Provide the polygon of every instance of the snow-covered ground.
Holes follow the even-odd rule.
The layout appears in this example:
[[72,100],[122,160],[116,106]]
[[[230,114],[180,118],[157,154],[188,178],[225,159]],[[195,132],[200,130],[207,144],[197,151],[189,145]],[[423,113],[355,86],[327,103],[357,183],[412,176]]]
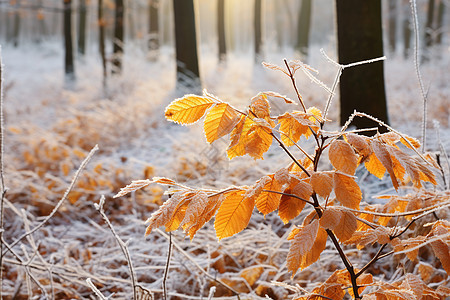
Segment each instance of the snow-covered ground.
[[[76,63],[76,84],[69,87],[64,81],[62,48],[58,43],[49,42],[36,46],[14,48],[8,45],[2,48],[4,71],[4,102],[6,115],[5,162],[7,183],[10,188],[11,201],[24,210],[15,212],[7,206],[6,220],[10,221],[4,238],[11,241],[24,230],[25,214],[32,224],[40,219],[36,215],[46,215],[58,201],[82,158],[97,143],[100,149],[85,171],[99,188],[95,190],[77,189],[81,193],[87,193],[71,204],[67,203],[57,218],[35,234],[34,239],[22,249],[20,255],[39,249],[37,258],[31,259],[39,276],[46,278],[47,269],[55,270],[54,288],[60,291],[68,279],[73,282],[65,286],[68,295],[88,298],[91,292],[84,281],[88,277],[107,294],[113,291],[124,297],[129,292],[127,266],[113,237],[101,220],[92,204],[103,194],[110,197],[131,180],[154,176],[166,176],[192,185],[223,187],[232,184],[250,184],[264,174],[275,171],[289,162],[282,151],[273,146],[261,162],[244,156],[229,162],[225,156],[226,139],[207,146],[200,126],[184,127],[172,124],[163,119],[164,106],[183,94],[175,90],[175,67],[172,49],[162,48],[158,62],[148,61],[145,53],[128,45],[125,54],[123,75],[108,78],[107,88],[103,88],[99,57],[91,54]],[[288,244],[282,235],[289,230],[274,218],[263,219],[258,214],[243,233],[217,244],[210,226],[200,231],[191,243],[180,234],[174,234],[176,250],[170,266],[178,271],[169,274],[168,291],[190,294],[207,289],[207,279],[200,269],[205,269],[212,276],[218,276],[219,269],[209,270],[209,264],[223,259],[241,269],[255,265],[261,255],[270,256],[279,269],[268,266],[265,272],[270,280],[289,279],[289,274],[283,264]],[[145,220],[160,202],[160,190],[153,188],[148,192],[137,194],[132,200],[108,200],[105,207],[120,236],[128,242],[138,281],[155,292],[160,292],[167,251],[167,235],[159,231],[144,240]],[[230,53],[227,64],[219,65],[214,53],[202,46],[201,57],[201,74],[204,86],[209,92],[243,109],[259,91],[273,91],[295,98],[290,81],[280,73],[254,65],[252,55],[248,53]],[[385,63],[386,88],[391,125],[400,131],[420,139],[423,102],[412,58],[408,60],[388,56]],[[438,151],[439,143],[450,154],[450,89],[448,72],[450,68],[450,48],[441,48],[431,61],[420,67],[428,99],[428,123],[427,150]],[[299,72],[298,85],[307,105],[323,109],[328,93]],[[338,70],[320,54],[319,48],[313,46],[308,64],[321,72],[317,76],[330,87]],[[311,288],[311,276],[315,278],[331,259],[333,251],[326,249],[320,262],[298,274],[295,281]],[[266,61],[281,65],[283,58],[295,58],[293,52],[267,54]],[[378,181],[365,187],[366,196],[385,191],[386,185]],[[329,118],[337,121],[339,107],[337,98],[332,102]],[[5,292],[12,292],[19,284],[8,278],[4,284]],[[337,56],[330,45],[325,51],[332,59]],[[440,141],[433,126],[434,119],[439,123]],[[314,144],[305,142],[305,149],[312,151]],[[17,279],[26,277],[11,266],[10,271],[18,272]],[[284,294],[282,287],[274,289],[274,293]],[[327,129],[333,130],[339,128],[336,123]],[[283,109],[282,105],[275,104],[275,109]],[[47,209],[34,206],[47,204]],[[239,278],[235,273],[228,280]],[[192,292],[185,289],[186,284],[192,288]]]

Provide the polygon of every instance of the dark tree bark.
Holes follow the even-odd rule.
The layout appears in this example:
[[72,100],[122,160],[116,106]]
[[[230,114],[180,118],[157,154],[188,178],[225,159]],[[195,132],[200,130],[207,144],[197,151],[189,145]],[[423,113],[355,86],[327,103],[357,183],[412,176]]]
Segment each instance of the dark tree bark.
[[403,42],[404,44],[403,55],[405,59],[408,58],[411,46],[411,32],[412,34],[411,25],[411,20],[410,5],[408,0],[403,0],[402,7],[403,5],[404,12],[404,16],[402,28],[403,30]]
[[14,21],[13,36],[13,43],[14,47],[18,47],[19,43],[20,27],[21,22],[20,17],[21,19],[20,12],[20,2],[21,1],[17,0],[15,6]]
[[437,33],[436,40],[436,44],[440,45],[441,43],[442,45],[442,39],[444,30],[443,26],[444,22],[444,18],[445,6],[444,0],[440,0],[437,13],[437,25],[436,27],[438,31]]
[[[377,0],[336,0],[338,36],[338,48],[339,64],[345,64],[376,58],[383,56],[383,50],[381,18],[381,1]],[[377,62],[344,69],[340,81],[340,121],[343,125],[354,110],[363,112],[373,116],[387,123],[388,119],[385,90],[384,81],[384,66],[382,61]],[[378,124],[366,118],[355,118],[352,124],[359,128],[377,127]]]
[[120,74],[122,70],[122,61],[124,42],[124,0],[115,0],[115,24],[114,29],[113,52],[112,64],[113,64],[112,70],[112,74]]
[[149,0],[148,4],[149,10],[149,31],[148,48],[150,52],[151,59],[156,59],[158,55],[159,45],[160,45],[159,30],[159,7],[160,5],[159,0]]
[[87,11],[86,0],[79,0],[79,9],[78,30],[78,53],[82,55],[86,54],[85,53],[86,45],[86,29]]
[[73,53],[72,29],[72,21],[71,17],[72,13],[72,0],[63,0],[64,6],[64,30],[65,52],[65,70],[66,78],[70,80],[75,80],[75,71]]
[[392,0],[388,1],[388,15],[389,21],[388,19],[389,28],[388,26],[389,32],[388,36],[389,44],[389,48],[390,52],[395,53],[396,49],[396,45],[397,37],[396,39],[397,19],[398,12],[397,5],[397,1],[395,0]]
[[308,54],[309,41],[310,25],[311,18],[312,2],[311,0],[302,0],[298,16],[297,37],[296,50],[302,54],[302,55],[307,56]]
[[428,0],[427,19],[426,18],[425,33],[425,46],[426,48],[430,48],[433,44],[433,40],[434,26],[433,27],[434,20],[435,4],[435,0]]
[[106,85],[107,71],[106,59],[105,46],[105,22],[103,16],[103,0],[98,0],[98,18],[99,40],[99,52],[101,57],[103,73],[103,83],[104,87]]
[[255,60],[256,64],[261,62],[263,58],[262,47],[262,0],[255,0],[254,11],[254,48]]
[[176,60],[177,70],[177,88],[193,90],[193,92],[201,93],[201,86],[198,60],[196,30],[195,23],[194,0],[173,0],[174,17],[175,27]]
[[218,0],[217,17],[218,42],[218,52],[219,62],[222,62],[226,60],[226,46],[225,25],[225,0]]

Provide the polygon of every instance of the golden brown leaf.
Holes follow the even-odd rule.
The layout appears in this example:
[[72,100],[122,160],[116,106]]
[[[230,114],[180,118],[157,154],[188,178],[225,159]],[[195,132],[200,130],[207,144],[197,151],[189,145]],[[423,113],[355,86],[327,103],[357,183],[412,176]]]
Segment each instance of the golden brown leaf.
[[291,146],[298,142],[302,134],[307,138],[312,134],[310,127],[317,131],[318,126],[310,120],[311,114],[307,114],[303,112],[297,111],[287,112],[277,118],[280,124],[280,130],[283,134],[281,135],[281,139],[283,143],[287,146]]
[[247,133],[246,140],[244,146],[245,154],[248,154],[255,159],[263,159],[263,154],[268,151],[272,143],[273,138],[271,134],[271,129],[265,126],[258,125],[254,124]]
[[345,210],[341,210],[341,217],[339,222],[336,228],[332,229],[341,242],[344,242],[351,238],[354,232],[356,231],[357,227],[357,220],[355,216],[352,212]]
[[365,231],[356,231],[351,238],[345,241],[346,244],[356,244],[358,249],[362,249],[367,245],[377,242],[381,244],[385,244],[390,242],[389,233],[388,228],[380,226],[375,229],[371,228]]
[[[414,248],[425,242],[426,237],[424,236],[419,236],[410,238],[404,240],[394,239],[392,243],[394,247],[394,252],[398,252],[407,250],[413,248]],[[410,250],[412,251],[406,253],[407,257],[412,261],[417,261],[417,256],[419,251],[418,247],[417,249]]]
[[348,143],[352,146],[361,157],[361,161],[365,161],[369,156],[372,152],[372,150],[369,144],[366,140],[368,138],[353,133],[349,133],[345,135],[345,139],[346,138]]
[[150,234],[152,230],[161,226],[168,224],[169,222],[173,223],[175,214],[178,208],[180,213],[184,218],[184,213],[182,209],[184,203],[190,200],[190,196],[192,195],[192,191],[183,191],[175,193],[172,197],[165,201],[161,207],[156,211],[152,215],[146,222],[148,225],[145,234],[146,235]]
[[353,177],[339,172],[334,172],[334,189],[336,198],[343,206],[354,209],[359,209],[359,204],[362,199],[362,194],[360,189]]
[[372,174],[380,179],[382,179],[386,171],[386,169],[380,161],[373,152],[368,156],[368,158],[365,162],[365,166],[368,171]]
[[377,140],[372,140],[371,142],[372,148],[376,156],[381,163],[388,172],[390,176],[392,182],[395,189],[398,190],[399,185],[396,177],[394,171],[394,163],[393,163],[390,155],[384,144]]
[[284,185],[289,181],[288,173],[287,169],[281,169],[271,176],[271,180],[265,183],[263,187],[264,191],[260,193],[256,200],[256,206],[259,211],[265,216],[269,213],[277,209],[280,203],[281,194],[266,191],[284,192]]
[[239,120],[239,116],[233,108],[229,104],[225,103],[219,103],[210,110],[206,116],[204,123],[204,130],[206,138],[208,143],[212,143],[214,141],[231,132]]
[[342,140],[334,140],[331,144],[329,150],[329,159],[332,165],[338,170],[347,174],[354,175],[357,167],[357,157],[352,147],[346,142]]
[[313,189],[318,195],[324,197],[322,198],[326,198],[329,196],[333,189],[333,172],[326,171],[324,172],[316,172],[311,175],[311,177],[310,182]]
[[153,182],[147,179],[145,180],[140,180],[132,181],[131,184],[128,185],[123,188],[119,189],[121,190],[112,198],[115,198],[123,196],[131,192],[133,192],[146,186]]
[[264,270],[264,268],[260,266],[251,266],[246,268],[241,271],[240,276],[245,279],[250,286],[253,286],[260,277],[262,274]]
[[427,236],[440,237],[438,240],[431,242],[432,249],[436,256],[441,262],[442,266],[446,272],[450,275],[450,235],[449,237],[450,231],[450,222],[445,220],[438,220],[433,226],[429,235]]
[[319,258],[320,254],[324,249],[326,244],[327,234],[325,230],[319,227],[319,223],[318,220],[314,220],[313,222],[305,226],[299,228],[295,228],[288,238],[291,242],[287,258],[287,267],[289,271],[292,271],[293,277],[298,269],[303,269],[315,262]]
[[214,225],[217,237],[219,240],[233,235],[243,230],[248,224],[252,214],[255,202],[252,198],[244,198],[245,191],[240,190],[228,193],[225,195],[225,199],[219,209],[217,213]]
[[271,120],[270,119],[270,106],[266,95],[262,93],[261,93],[256,96],[252,98],[251,103],[249,107],[249,116],[264,119],[267,121]]
[[235,157],[245,155],[245,145],[248,140],[247,134],[251,127],[254,123],[251,118],[244,116],[240,116],[240,120],[231,133],[230,138],[230,144],[227,150],[227,155],[230,160]]
[[203,117],[208,108],[210,108],[215,102],[211,99],[207,97],[203,97],[194,95],[185,95],[184,97],[176,99],[169,104],[165,111],[165,116],[167,120],[177,123],[185,125],[192,124],[196,122]]

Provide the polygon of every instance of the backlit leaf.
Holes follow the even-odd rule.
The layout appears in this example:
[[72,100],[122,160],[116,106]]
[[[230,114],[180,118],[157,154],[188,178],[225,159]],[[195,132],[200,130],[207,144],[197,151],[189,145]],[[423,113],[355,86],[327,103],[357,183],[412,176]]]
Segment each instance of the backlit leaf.
[[146,186],[153,182],[147,179],[146,180],[142,180],[132,181],[131,184],[128,185],[123,188],[119,189],[121,190],[112,198],[115,198],[123,196],[131,192],[133,192]]
[[291,146],[299,141],[300,137],[303,135],[308,138],[312,133],[310,127],[315,130],[319,127],[314,122],[310,120],[311,114],[307,114],[303,112],[298,111],[288,112],[278,117],[280,125],[280,131],[284,134],[281,134],[281,139],[283,143],[287,146]]
[[377,140],[372,140],[371,143],[372,148],[376,156],[381,163],[388,172],[395,189],[397,190],[399,186],[397,179],[394,172],[394,164],[388,151],[387,150],[385,145],[379,141]]
[[[257,198],[256,201],[256,206],[259,211],[265,216],[269,213],[277,209],[280,203],[280,199],[283,195],[276,193],[263,191]],[[284,190],[284,186],[288,181],[289,179],[287,170],[283,168],[271,176],[271,180],[264,185],[263,189],[268,191],[283,192]]]
[[365,166],[368,171],[373,175],[379,178],[380,179],[382,179],[386,171],[386,169],[380,161],[373,152],[368,156],[368,158],[365,162]]
[[230,144],[227,150],[227,155],[230,160],[235,157],[242,156],[246,154],[245,150],[245,146],[249,139],[250,138],[246,135],[254,123],[251,118],[245,116],[241,116],[238,123],[231,132],[230,139]]
[[251,127],[246,136],[244,142],[244,146],[245,154],[248,154],[255,159],[263,159],[263,154],[268,151],[272,143],[273,138],[271,134],[271,129],[265,126],[257,125],[256,124]]
[[326,171],[324,172],[316,172],[311,175],[311,177],[310,182],[313,189],[318,195],[324,197],[322,198],[327,198],[330,194],[332,192],[333,186],[333,172],[330,172]]
[[362,199],[362,194],[360,189],[358,185],[355,181],[353,177],[339,172],[334,172],[334,189],[336,198],[343,206],[354,209],[359,209],[359,204]]
[[346,142],[342,140],[334,140],[331,144],[329,148],[329,159],[332,165],[338,170],[351,175],[354,175],[357,167],[357,157],[352,147]]
[[325,230],[319,227],[319,223],[318,220],[314,220],[310,224],[296,229],[294,234],[290,235],[291,244],[289,250],[287,258],[287,267],[289,271],[292,271],[293,277],[299,268],[302,270],[318,260],[322,251],[325,249],[326,244],[327,234]]
[[217,213],[214,225],[217,237],[219,240],[233,235],[243,230],[248,224],[252,214],[255,202],[253,198],[244,197],[245,191],[240,190],[238,191],[234,191],[225,195],[225,199],[219,209]]
[[184,97],[176,99],[169,104],[165,111],[165,116],[167,120],[177,123],[185,125],[194,123],[203,117],[207,109],[211,107],[215,102],[211,99],[207,97],[203,97],[194,95],[185,95]]
[[369,144],[366,140],[367,138],[356,134],[350,133],[349,133],[345,135],[345,137],[347,141],[356,151],[361,157],[361,161],[365,161],[373,151],[372,150]]
[[239,116],[233,108],[229,104],[225,103],[220,103],[216,105],[208,112],[204,121],[204,130],[207,141],[211,143],[216,140],[229,133],[230,133],[239,120]]

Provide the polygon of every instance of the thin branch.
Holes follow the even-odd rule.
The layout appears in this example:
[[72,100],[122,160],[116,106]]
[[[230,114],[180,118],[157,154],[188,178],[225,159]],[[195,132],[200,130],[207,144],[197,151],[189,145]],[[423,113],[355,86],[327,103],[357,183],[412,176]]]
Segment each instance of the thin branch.
[[314,203],[301,197],[297,196],[298,195],[282,192],[270,190],[265,190],[265,189],[262,191],[266,192],[278,194],[289,196],[300,200],[314,206]]
[[357,277],[358,277],[364,273],[370,266],[378,260],[383,250],[387,245],[388,244],[383,244],[379,249],[376,255],[361,269],[354,275]]
[[284,59],[285,64],[289,73],[289,76],[293,85],[295,91],[297,95],[299,101],[305,113],[307,112],[307,110],[304,103],[302,98],[298,90],[295,79],[294,75],[292,72],[286,59]]
[[169,246],[168,251],[166,264],[165,268],[164,273],[162,284],[163,290],[163,299],[166,300],[167,300],[167,288],[166,284],[167,282],[167,278],[169,271],[170,261],[172,253],[172,234],[173,233],[169,232]]
[[4,180],[3,160],[4,148],[4,130],[3,103],[3,70],[1,50],[2,50],[0,45],[0,178],[1,188],[0,211],[0,300],[3,295],[3,243],[4,221],[4,202],[6,191]]
[[94,205],[96,209],[100,214],[105,221],[119,245],[127,261],[129,269],[130,275],[130,279],[133,291],[133,298],[131,298],[135,300],[137,299],[136,292],[136,282],[134,270],[132,264],[131,257],[127,246],[119,236],[116,232],[114,228],[106,215],[103,208],[105,197],[103,194],[98,204],[94,202]]
[[345,208],[346,210],[354,212],[377,216],[386,217],[392,217],[407,216],[414,215],[420,213],[425,213],[424,215],[420,215],[413,218],[418,218],[422,217],[426,214],[432,213],[433,212],[450,206],[450,201],[445,201],[447,202],[440,203],[433,206],[412,211],[407,212],[389,213],[385,213],[370,211],[358,210],[349,208]]
[[413,25],[415,35],[414,36],[415,45],[414,46],[414,64],[423,100],[423,110],[422,131],[422,153],[425,149],[426,139],[426,134],[427,112],[427,97],[421,75],[419,65],[419,28],[417,14],[416,0],[410,0],[411,6],[411,12],[413,20]]
[[87,278],[86,281],[87,284],[95,294],[100,300],[107,300],[108,298],[103,295],[92,282],[91,278]]
[[[13,242],[10,246],[12,248],[19,243],[22,239],[35,232],[45,225],[55,214],[65,201],[68,197],[69,194],[72,190],[79,176],[95,153],[99,149],[97,144],[95,145],[88,155],[81,164],[74,176],[71,183],[60,200],[49,215],[39,224],[31,230],[25,233]],[[6,255],[7,250],[3,253],[1,254]]]
[[299,167],[309,178],[310,176],[309,172],[297,161],[297,160],[290,152],[282,142],[281,140],[276,137],[276,135],[272,132],[271,134],[274,138],[279,144],[280,146],[288,155]]
[[416,149],[406,137],[401,133],[388,125],[382,121],[372,116],[365,113],[354,111],[342,128],[341,131],[345,131],[347,127],[348,127],[355,116],[361,117],[365,117],[372,120],[376,122],[380,125],[397,134],[402,138],[404,139],[404,140],[417,155],[429,165],[433,166],[423,155],[423,154],[416,150]]
[[[189,260],[190,260],[197,269],[210,279],[218,283],[233,293],[240,299],[239,293],[229,286],[220,280],[211,275],[194,260],[187,252],[183,250],[183,248],[176,243],[177,242],[172,241],[173,246],[182,254]],[[169,236],[164,232],[159,229],[154,230],[159,233],[159,234],[169,240]]]
[[[314,159],[302,148],[287,134],[281,131],[277,130],[274,130],[285,136],[303,153],[311,162],[314,162]],[[314,131],[312,130],[310,131],[314,133]]]

